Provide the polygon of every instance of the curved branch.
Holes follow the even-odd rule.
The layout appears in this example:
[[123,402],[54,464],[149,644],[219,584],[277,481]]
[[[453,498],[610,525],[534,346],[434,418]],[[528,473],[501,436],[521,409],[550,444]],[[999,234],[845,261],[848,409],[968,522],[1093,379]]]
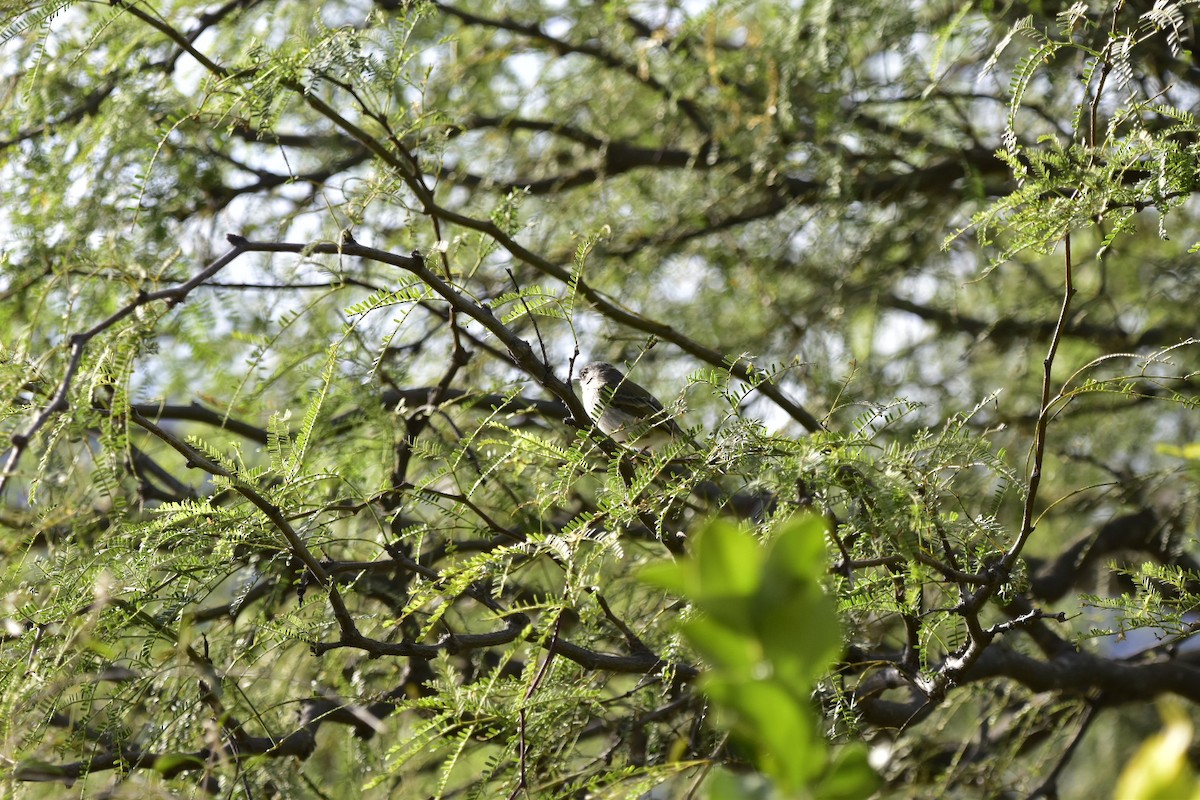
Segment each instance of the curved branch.
[[151,292],[142,291],[130,302],[88,330],[73,334],[67,339],[70,344],[70,357],[67,368],[52,399],[24,431],[11,437],[12,445],[0,473],[0,498],[4,493],[7,483],[14,474],[21,457],[38,433],[53,416],[69,408],[68,395],[81,364],[84,353],[91,340],[127,317],[142,306],[161,300],[166,301],[169,308],[184,301],[191,291],[222,270],[245,250],[234,242],[232,249],[199,272],[192,278],[181,285]]

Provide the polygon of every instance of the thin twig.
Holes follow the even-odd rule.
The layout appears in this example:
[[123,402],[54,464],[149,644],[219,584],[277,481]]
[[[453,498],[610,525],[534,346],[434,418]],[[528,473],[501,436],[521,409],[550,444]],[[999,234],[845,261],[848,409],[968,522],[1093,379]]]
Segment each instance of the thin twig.
[[933,700],[944,696],[946,689],[977,662],[997,632],[983,629],[979,621],[979,614],[984,605],[993,597],[1008,578],[1035,528],[1034,515],[1042,474],[1048,426],[1052,404],[1052,371],[1058,348],[1062,340],[1075,291],[1070,232],[1064,236],[1064,288],[1059,317],[1043,365],[1042,396],[1034,434],[1032,467],[1023,511],[1021,528],[1016,539],[993,569],[991,581],[972,594],[966,595],[958,610],[967,627],[968,642],[961,652],[946,659],[933,679],[918,681]]
[[519,711],[518,746],[519,779],[509,796],[508,800],[515,800],[522,790],[528,790],[527,758],[528,748],[526,736],[527,728],[527,706],[547,674],[556,652],[554,644],[558,639],[562,622],[562,613],[555,617],[554,626],[549,639],[550,646],[538,672],[524,694]]
[[1043,361],[1043,380],[1040,410],[1036,424],[1033,451],[1033,463],[1022,518],[1022,526],[1017,539],[1003,558],[1000,565],[1002,573],[1006,574],[1011,570],[1034,529],[1034,512],[1042,474],[1051,404],[1052,368],[1067,322],[1072,300],[1075,293],[1070,232],[1064,238],[1064,290],[1058,321],[1046,356]]

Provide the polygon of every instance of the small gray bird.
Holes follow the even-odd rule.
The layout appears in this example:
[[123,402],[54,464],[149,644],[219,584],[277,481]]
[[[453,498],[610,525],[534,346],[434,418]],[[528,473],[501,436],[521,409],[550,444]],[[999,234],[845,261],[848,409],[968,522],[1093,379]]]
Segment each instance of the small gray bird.
[[579,374],[583,402],[598,428],[618,442],[626,444],[636,442],[642,447],[663,443],[668,437],[682,437],[687,436],[654,396],[611,364],[603,362],[592,362],[583,367]]

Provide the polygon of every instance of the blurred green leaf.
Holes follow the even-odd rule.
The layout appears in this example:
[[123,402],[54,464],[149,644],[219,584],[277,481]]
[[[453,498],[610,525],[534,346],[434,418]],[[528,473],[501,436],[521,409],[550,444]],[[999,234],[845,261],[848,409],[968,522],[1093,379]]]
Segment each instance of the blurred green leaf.
[[640,580],[647,584],[661,588],[676,595],[688,597],[695,595],[698,582],[691,562],[673,562],[663,561],[643,566],[637,573]]
[[683,630],[691,643],[703,655],[706,660],[724,670],[733,672],[747,679],[753,677],[756,665],[761,662],[762,650],[758,643],[744,632],[724,625],[707,616],[699,616],[684,623]]
[[820,677],[837,657],[842,647],[842,639],[834,603],[824,595],[813,593],[798,594],[794,597],[771,605],[759,604],[755,613],[755,630],[765,658],[773,664],[773,670],[780,678],[806,687]]
[[705,681],[705,689],[711,699],[737,714],[734,735],[755,750],[757,766],[777,781],[780,788],[794,793],[820,773],[825,761],[825,743],[817,736],[815,713],[796,699],[791,689],[774,680],[727,680],[717,677]]
[[1175,800],[1200,800],[1200,784],[1188,755],[1193,739],[1193,725],[1184,711],[1174,704],[1164,702],[1161,706],[1165,724],[1162,731],[1146,740],[1129,762],[1119,779],[1114,795],[1117,800],[1161,800],[1166,797]]
[[871,767],[868,761],[868,750],[866,746],[856,743],[834,749],[829,768],[813,789],[812,794],[822,800],[856,800],[870,796],[879,786],[881,782],[880,777]]
[[720,612],[722,604],[732,599],[751,596],[759,586],[764,556],[761,546],[750,534],[726,521],[712,522],[698,537],[695,546],[695,558],[700,580],[700,594],[696,599],[702,602],[709,611]]
[[[682,625],[683,633],[710,666],[700,684],[710,699],[731,718],[731,734],[751,753],[757,767],[789,795],[804,794],[821,797],[854,798],[869,795],[879,780],[867,763],[865,749],[839,750],[837,759],[831,760],[829,747],[820,734],[811,695],[816,682],[837,658],[843,643],[835,605],[820,585],[826,569],[825,520],[815,516],[805,516],[785,522],[764,547],[747,531],[722,520],[711,523],[693,539],[693,556],[674,563],[650,566],[641,572],[642,580],[678,593],[693,604],[696,615]],[[737,797],[727,778],[714,779],[709,789],[713,797]]]

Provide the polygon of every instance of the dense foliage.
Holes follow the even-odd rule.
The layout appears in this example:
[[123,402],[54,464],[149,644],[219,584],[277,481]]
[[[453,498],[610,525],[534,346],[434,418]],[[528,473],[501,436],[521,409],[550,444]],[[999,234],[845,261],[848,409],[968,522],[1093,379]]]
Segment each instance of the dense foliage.
[[[1174,696],[1170,731],[1189,731],[1200,697],[1193,633],[1200,592],[1196,523],[1198,162],[1194,2],[1047,3],[428,1],[18,2],[5,5],[0,130],[0,749],[6,793],[282,797],[732,797],[807,790],[826,796],[959,797],[1104,795],[1160,718],[1148,700]],[[620,446],[592,426],[570,379],[590,360],[613,361],[663,400],[694,439],[643,450]]]

